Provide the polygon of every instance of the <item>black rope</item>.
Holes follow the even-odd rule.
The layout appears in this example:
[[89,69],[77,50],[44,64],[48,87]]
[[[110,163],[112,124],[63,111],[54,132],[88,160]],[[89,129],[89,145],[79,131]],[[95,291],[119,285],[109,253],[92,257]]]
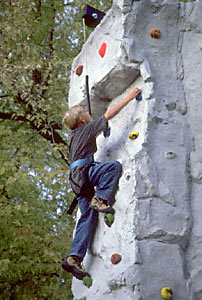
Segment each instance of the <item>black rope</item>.
[[86,75],[85,80],[86,95],[87,101],[87,105],[89,114],[92,115],[91,110],[90,98],[89,91],[89,77],[90,76]]

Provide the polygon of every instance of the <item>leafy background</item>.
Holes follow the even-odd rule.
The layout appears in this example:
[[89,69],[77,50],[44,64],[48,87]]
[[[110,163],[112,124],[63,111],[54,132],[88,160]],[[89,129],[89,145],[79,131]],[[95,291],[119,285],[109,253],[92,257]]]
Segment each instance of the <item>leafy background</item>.
[[[43,299],[72,299],[71,288],[71,275],[61,270],[61,262],[71,247],[72,235],[75,224],[75,215],[67,216],[66,211],[74,196],[71,191],[68,180],[69,170],[68,150],[69,134],[68,130],[64,128],[61,121],[65,112],[68,108],[68,91],[69,77],[72,60],[80,51],[83,44],[83,27],[81,15],[85,5],[89,4],[106,12],[112,6],[112,1],[88,1],[38,0],[1,0],[0,5],[0,149],[0,299],[22,300]],[[88,36],[93,29],[87,29]]]

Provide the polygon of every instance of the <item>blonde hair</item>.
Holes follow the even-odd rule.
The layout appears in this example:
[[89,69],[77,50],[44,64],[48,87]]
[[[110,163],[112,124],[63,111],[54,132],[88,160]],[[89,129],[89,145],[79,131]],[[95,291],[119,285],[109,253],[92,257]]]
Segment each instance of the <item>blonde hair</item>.
[[74,105],[76,106],[71,107],[66,113],[63,119],[64,124],[71,129],[72,129],[76,128],[79,118],[81,114],[84,110],[84,108],[83,107],[79,105]]

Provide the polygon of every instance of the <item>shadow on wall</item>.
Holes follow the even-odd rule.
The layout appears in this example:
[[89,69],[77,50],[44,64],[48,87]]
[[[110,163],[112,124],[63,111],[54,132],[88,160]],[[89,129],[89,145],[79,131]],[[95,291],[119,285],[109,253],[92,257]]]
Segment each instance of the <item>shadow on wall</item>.
[[[94,119],[104,114],[111,101],[119,95],[123,93],[131,84],[133,82],[140,76],[140,71],[136,69],[132,68],[126,68],[126,66],[122,66],[122,69],[120,69],[120,66],[118,66],[114,69],[101,81],[92,87],[90,93],[92,113]],[[86,98],[82,103],[81,105],[85,105],[86,103]]]

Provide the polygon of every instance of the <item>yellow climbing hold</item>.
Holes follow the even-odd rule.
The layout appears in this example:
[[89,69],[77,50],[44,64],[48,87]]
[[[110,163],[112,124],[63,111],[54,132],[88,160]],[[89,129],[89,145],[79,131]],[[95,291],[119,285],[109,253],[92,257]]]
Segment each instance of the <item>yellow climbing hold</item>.
[[139,132],[135,131],[133,133],[132,131],[129,135],[129,138],[133,140],[137,138],[139,136]]
[[161,290],[161,294],[162,298],[168,300],[172,300],[173,292],[171,288],[169,287],[163,287]]

